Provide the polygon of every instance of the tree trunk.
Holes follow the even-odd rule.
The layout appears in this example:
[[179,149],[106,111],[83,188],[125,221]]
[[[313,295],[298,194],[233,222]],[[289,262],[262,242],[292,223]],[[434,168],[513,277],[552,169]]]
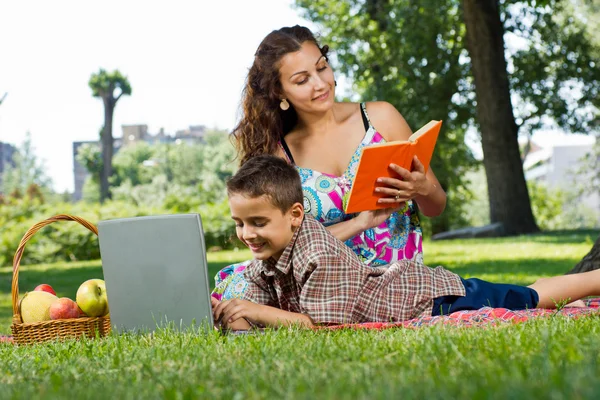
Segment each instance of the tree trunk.
[[595,270],[600,268],[600,236],[595,242],[592,248],[588,253],[579,263],[568,272],[565,274],[571,274],[585,272]]
[[505,235],[511,235],[535,232],[539,230],[534,219],[520,157],[518,142],[518,128],[515,122],[511,101],[503,37],[504,30],[500,15],[498,0],[463,0],[463,8],[468,50],[471,60],[477,99],[477,116],[481,131],[485,170],[487,176],[491,223],[499,222],[503,224]]
[[105,119],[101,143],[101,149],[103,165],[100,175],[100,202],[103,203],[107,199],[111,198],[109,179],[112,174],[113,139],[112,130],[112,123],[115,103],[111,96],[110,98],[103,98],[104,102],[104,109]]

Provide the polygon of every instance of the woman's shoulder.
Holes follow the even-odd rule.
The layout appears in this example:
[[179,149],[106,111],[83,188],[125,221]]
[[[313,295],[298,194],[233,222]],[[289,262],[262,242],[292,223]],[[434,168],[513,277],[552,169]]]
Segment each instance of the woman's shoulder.
[[411,129],[401,113],[397,110],[395,106],[386,101],[374,101],[372,102],[367,102],[366,105],[367,112],[371,121],[376,130],[388,141],[395,140],[406,140],[412,133]]
[[349,119],[354,116],[360,116],[360,103],[350,102],[336,102],[334,105],[334,111],[337,115],[338,119],[344,121]]
[[369,115],[373,114],[375,116],[381,114],[385,116],[389,116],[395,114],[399,114],[398,110],[390,103],[386,101],[370,101],[365,103]]

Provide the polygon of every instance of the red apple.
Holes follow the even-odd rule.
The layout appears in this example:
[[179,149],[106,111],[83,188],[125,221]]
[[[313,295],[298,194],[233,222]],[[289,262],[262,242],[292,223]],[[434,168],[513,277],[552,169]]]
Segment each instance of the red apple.
[[52,287],[48,284],[40,284],[33,290],[36,291],[44,291],[52,294],[56,296],[56,293]]
[[61,298],[52,303],[49,309],[49,315],[52,320],[61,319],[77,318],[81,316],[81,311],[76,302],[66,297]]

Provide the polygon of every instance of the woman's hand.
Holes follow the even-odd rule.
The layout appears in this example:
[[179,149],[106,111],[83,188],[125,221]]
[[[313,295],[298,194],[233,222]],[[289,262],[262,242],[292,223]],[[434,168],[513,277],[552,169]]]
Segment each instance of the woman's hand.
[[381,204],[387,204],[392,205],[405,202],[414,199],[418,196],[427,197],[436,187],[427,180],[424,166],[415,155],[413,161],[413,172],[409,171],[394,164],[390,164],[389,168],[395,172],[400,177],[396,178],[384,177],[378,178],[377,182],[386,185],[375,189],[379,193],[390,196],[377,200]]

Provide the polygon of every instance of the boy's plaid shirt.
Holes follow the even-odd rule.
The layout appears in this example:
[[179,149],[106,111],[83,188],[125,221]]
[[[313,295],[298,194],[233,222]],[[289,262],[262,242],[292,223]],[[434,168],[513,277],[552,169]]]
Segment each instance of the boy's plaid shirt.
[[310,215],[306,215],[301,226],[294,234],[292,239],[277,262],[272,259],[264,261],[255,260],[245,269],[246,279],[250,282],[243,298],[253,302],[272,306],[287,311],[306,314],[316,323],[329,324],[400,321],[411,319],[423,315],[431,315],[434,298],[448,295],[465,296],[465,290],[458,275],[439,267],[430,268],[414,261],[407,260],[380,267],[366,267],[352,250],[332,235]]

